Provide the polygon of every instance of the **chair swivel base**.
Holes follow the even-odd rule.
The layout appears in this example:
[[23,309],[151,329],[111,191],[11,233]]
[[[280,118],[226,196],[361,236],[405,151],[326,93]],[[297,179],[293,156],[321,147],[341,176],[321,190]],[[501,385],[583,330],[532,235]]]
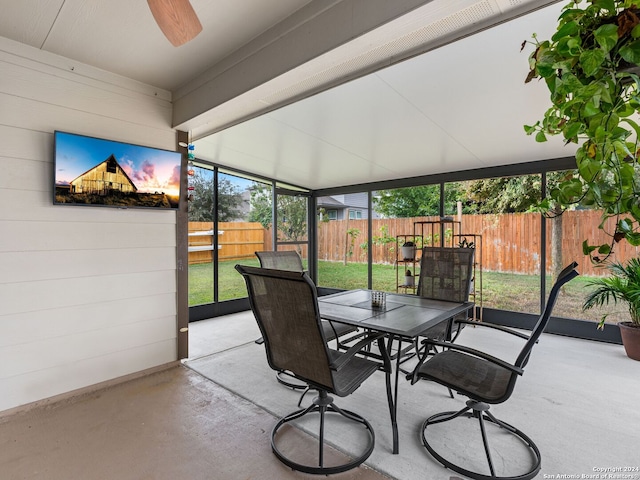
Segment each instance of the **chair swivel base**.
[[[423,422],[421,431],[423,444],[432,456],[444,466],[460,474],[476,480],[529,480],[536,476],[541,467],[541,455],[539,449],[530,438],[521,431],[510,425],[498,419],[489,412],[489,404],[472,400],[467,400],[466,407],[456,412],[452,411],[438,413],[428,418]],[[429,425],[450,421],[459,417],[478,418],[485,453],[490,474],[485,474],[469,470],[453,463],[437,453],[427,440],[427,429]],[[497,476],[490,453],[486,429],[486,422],[506,430],[518,438],[525,444],[532,455],[532,466],[527,472],[511,476]]]
[[[273,429],[271,435],[271,444],[273,453],[283,463],[292,469],[304,473],[329,475],[348,471],[361,465],[372,453],[375,443],[375,435],[372,427],[368,421],[356,413],[337,407],[333,402],[333,398],[321,390],[310,406],[296,411],[280,419]],[[324,466],[324,455],[325,443],[324,439],[325,413],[336,413],[360,426],[364,426],[369,438],[363,453],[347,462],[338,465]],[[277,446],[276,439],[279,429],[289,422],[299,419],[309,413],[320,413],[320,429],[318,439],[318,448],[317,465],[309,465],[298,463],[287,457]]]
[[294,390],[303,390],[308,388],[308,384],[305,383],[299,380],[289,373],[285,371],[281,371],[276,373],[276,378],[279,383],[285,386]]

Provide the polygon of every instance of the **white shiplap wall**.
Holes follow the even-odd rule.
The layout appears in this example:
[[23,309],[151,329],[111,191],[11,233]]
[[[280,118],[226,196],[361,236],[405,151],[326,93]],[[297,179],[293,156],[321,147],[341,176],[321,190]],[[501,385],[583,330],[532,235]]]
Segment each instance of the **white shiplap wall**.
[[171,127],[170,93],[79,64],[0,37],[0,411],[15,407],[176,360],[176,212],[170,211],[57,206],[52,205],[53,131],[59,130],[166,149],[175,149],[176,134]]

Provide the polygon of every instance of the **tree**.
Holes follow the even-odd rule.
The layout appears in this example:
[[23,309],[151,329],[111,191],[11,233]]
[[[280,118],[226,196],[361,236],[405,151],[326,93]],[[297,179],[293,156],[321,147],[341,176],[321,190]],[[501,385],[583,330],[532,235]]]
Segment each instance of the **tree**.
[[474,204],[477,213],[487,214],[526,212],[539,203],[541,196],[541,175],[523,175],[525,176],[494,178],[482,179],[468,182],[466,195],[466,199]]
[[[209,222],[213,222],[214,202],[215,193],[213,180],[213,176],[196,170],[195,176],[191,177],[190,184],[194,187],[192,200],[189,202],[188,211],[189,221]],[[242,196],[239,188],[228,179],[223,178],[218,181],[218,221],[223,222],[231,221],[239,218],[242,214],[240,207],[242,203]]]
[[[463,213],[495,214],[524,212],[531,211],[540,204],[542,187],[540,175],[524,175],[512,177],[483,179],[465,182],[450,182],[445,185],[445,213],[456,211],[456,204],[459,200],[463,206]],[[376,210],[387,217],[404,218],[439,215],[440,191],[439,184],[388,190],[382,190],[379,197],[373,198]],[[551,243],[552,274],[555,279],[562,268],[562,227],[561,206],[551,203]],[[547,184],[550,191],[557,187],[572,172],[552,172],[547,175]]]
[[[476,206],[478,213],[485,214],[514,213],[530,211],[539,205],[541,198],[542,185],[540,175],[524,175],[522,176],[482,179],[469,182],[467,190],[467,201],[473,202]],[[549,217],[551,221],[551,243],[552,277],[555,279],[563,267],[562,252],[562,208],[556,203],[552,202],[549,206],[551,214]],[[547,190],[554,190],[571,172],[549,172],[547,176]]]
[[219,178],[218,183],[218,221],[223,222],[228,222],[243,218],[241,207],[243,201],[241,192],[238,186],[232,183],[229,179],[223,178]]
[[266,229],[271,228],[273,214],[272,213],[272,188],[268,185],[255,184],[250,189],[250,211],[248,217],[248,222],[258,222]]
[[[300,196],[278,195],[278,235],[279,239],[287,241],[299,241],[307,238],[307,198]],[[284,238],[279,238],[281,233]]]
[[[277,214],[278,222],[277,229],[279,239],[285,241],[299,241],[305,239],[307,235],[307,198],[302,196],[282,195],[278,195],[278,203]],[[248,220],[254,222],[258,222],[262,224],[264,228],[271,228],[273,222],[272,213],[272,190],[270,186],[266,185],[256,185],[251,189],[250,198],[250,211]]]
[[[388,190],[380,190],[373,200],[376,211],[386,217],[393,218],[406,218],[439,215],[440,195],[440,185],[426,185]],[[463,200],[464,190],[463,184],[458,182],[450,182],[445,189],[445,212],[452,212],[456,210],[456,202]],[[468,211],[464,213],[472,213]]]

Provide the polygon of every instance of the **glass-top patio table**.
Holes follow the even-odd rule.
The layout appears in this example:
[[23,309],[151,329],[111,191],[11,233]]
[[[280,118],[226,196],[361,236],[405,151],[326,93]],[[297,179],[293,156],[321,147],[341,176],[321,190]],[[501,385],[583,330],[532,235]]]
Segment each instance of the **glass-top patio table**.
[[[424,330],[443,322],[447,322],[459,314],[473,308],[474,302],[452,302],[423,298],[415,295],[387,293],[384,307],[372,307],[372,290],[352,290],[320,297],[318,300],[321,317],[328,320],[386,334],[386,345],[387,351],[391,357],[393,341],[398,341],[395,357],[396,363],[394,372],[386,371],[386,383],[393,435],[393,453],[397,454],[399,450],[397,419],[397,401],[402,345],[403,341],[413,344]],[[395,375],[395,381],[392,389],[391,375]]]

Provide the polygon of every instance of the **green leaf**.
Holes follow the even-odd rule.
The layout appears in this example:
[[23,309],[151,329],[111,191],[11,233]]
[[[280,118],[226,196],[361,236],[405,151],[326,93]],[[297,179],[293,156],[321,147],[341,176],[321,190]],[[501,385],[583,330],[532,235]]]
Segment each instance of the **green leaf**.
[[566,52],[571,56],[579,56],[581,53],[581,43],[579,38],[573,37],[568,37],[565,42],[566,48]]
[[611,246],[608,244],[603,244],[599,246],[597,250],[599,254],[606,255],[608,255],[611,251]]
[[576,137],[579,133],[582,126],[582,124],[578,122],[569,122],[563,130],[563,134],[565,139],[570,140]]
[[640,246],[640,233],[630,233],[625,235],[625,237],[631,246]]
[[574,178],[566,182],[563,182],[560,187],[564,195],[568,197],[579,197],[582,193],[582,184],[578,178]]
[[533,60],[534,65],[530,68],[535,68],[536,73],[542,77],[546,78],[556,73],[556,70],[554,66],[556,56],[555,53],[549,51],[548,42],[545,42],[539,46],[535,57]]
[[628,117],[634,114],[635,112],[634,108],[631,107],[628,103],[624,103],[623,105],[619,107],[616,111],[619,116],[622,117]]
[[609,204],[610,212],[614,213],[618,211],[616,202],[619,197],[619,190],[611,188],[607,188],[602,191],[602,199],[605,203]]
[[[584,10],[579,8],[570,9],[570,8],[565,8],[558,18],[558,22],[563,20],[566,22],[576,19],[578,19],[584,15]],[[571,5],[575,5],[575,2],[573,2],[566,6],[567,7]]]
[[[620,158],[624,158],[631,155],[631,152],[627,146],[625,142],[619,140],[615,140],[612,145],[616,154]],[[627,176],[628,175],[621,170],[621,175]],[[633,175],[633,167],[631,167],[632,172],[631,173],[631,178]],[[624,134],[629,133],[625,131]],[[622,167],[624,170],[624,165]]]
[[545,82],[549,91],[553,97],[554,93],[555,94],[557,87],[558,78],[554,70],[554,74],[545,78]]
[[599,113],[600,111],[594,103],[594,102],[590,101],[584,104],[583,115],[589,117],[590,117]]
[[605,24],[598,28],[594,33],[595,39],[600,46],[605,52],[609,52],[616,44],[618,40],[618,29],[617,25],[611,24]]
[[627,208],[632,215],[636,221],[640,221],[640,205],[633,199],[632,198],[630,204],[627,205]]
[[537,62],[535,69],[537,75],[543,78],[547,78],[552,77],[556,75],[556,70],[552,63],[547,63]]
[[619,178],[620,176],[620,185],[619,189],[621,194],[625,196],[629,195],[633,195],[635,197],[634,189],[635,181],[635,172],[633,166],[629,163],[624,162],[620,167]]
[[565,72],[562,77],[561,81],[562,83],[562,87],[565,92],[573,94],[577,92],[581,92],[583,88],[583,84],[573,73],[569,72]]
[[595,200],[592,192],[588,190],[582,198],[580,204],[586,207],[593,207],[595,204]]
[[542,142],[546,142],[547,140],[545,133],[542,131],[540,131],[536,134],[535,139],[536,141],[542,143]]
[[615,141],[624,141],[631,133],[628,129],[618,126],[616,126],[610,133],[611,139]]
[[620,48],[619,55],[626,61],[632,64],[640,64],[640,40],[636,40]]
[[620,231],[626,235],[627,234],[633,231],[633,227],[631,222],[627,219],[623,219],[618,222],[618,227],[619,231]]
[[541,201],[540,202],[537,207],[538,207],[539,210],[544,212],[550,210],[550,202],[548,198],[546,198]]
[[620,121],[624,122],[628,124],[632,127],[636,134],[636,136],[640,137],[640,126],[634,121],[628,118],[625,118]]
[[580,162],[578,166],[578,170],[581,177],[588,181],[592,181],[595,177],[601,170],[602,166],[600,162],[594,159],[586,157],[584,161]]
[[598,86],[600,87],[599,91],[599,95],[602,101],[609,104],[614,104],[613,100],[611,96],[612,87],[610,87],[605,83],[600,83]]
[[611,112],[607,117],[607,121],[605,127],[606,129],[613,130],[617,127],[620,121],[619,117],[615,112]]
[[590,246],[587,241],[586,239],[582,244],[583,253],[584,255],[588,255],[594,251],[597,247],[595,246]]
[[615,0],[593,0],[593,5],[597,6],[602,9],[606,10],[612,14],[616,14],[616,2],[613,1]]
[[565,37],[575,35],[579,32],[579,27],[577,21],[570,21],[561,26],[557,31],[552,37],[551,39],[554,43]]
[[589,190],[593,196],[595,204],[600,206],[601,201],[601,197],[600,188],[598,184],[589,181],[588,182],[586,178],[585,181],[587,181]]

